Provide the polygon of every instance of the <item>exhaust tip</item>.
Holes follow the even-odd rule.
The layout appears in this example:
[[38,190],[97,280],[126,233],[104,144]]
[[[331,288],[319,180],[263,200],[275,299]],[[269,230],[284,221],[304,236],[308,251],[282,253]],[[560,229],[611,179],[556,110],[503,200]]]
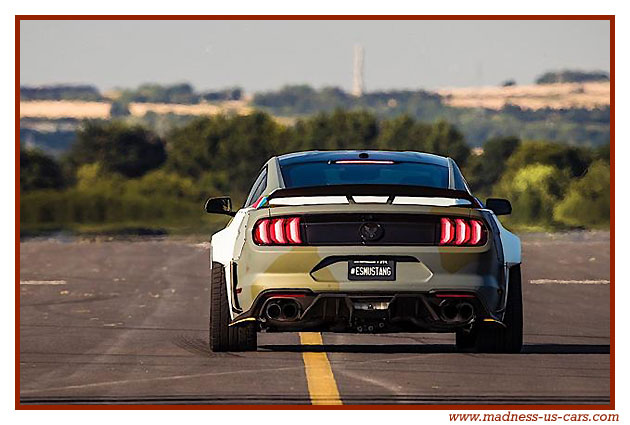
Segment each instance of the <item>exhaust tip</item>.
[[459,315],[462,321],[468,321],[473,318],[474,313],[474,309],[472,305],[468,303],[463,303],[459,304],[458,309]]
[[456,303],[448,301],[443,301],[440,305],[440,314],[443,320],[450,322],[467,322],[471,320],[474,316],[474,309],[473,305],[467,302],[462,302]]
[[276,303],[269,303],[266,308],[266,315],[271,319],[278,319],[282,313],[282,310],[280,306]]
[[448,321],[452,321],[456,319],[458,315],[458,310],[457,308],[454,304],[449,302],[446,302],[442,304],[441,308],[441,312],[444,319]]
[[282,312],[284,316],[284,318],[289,319],[293,319],[297,317],[298,313],[298,307],[296,303],[294,302],[290,302],[285,304],[282,308]]

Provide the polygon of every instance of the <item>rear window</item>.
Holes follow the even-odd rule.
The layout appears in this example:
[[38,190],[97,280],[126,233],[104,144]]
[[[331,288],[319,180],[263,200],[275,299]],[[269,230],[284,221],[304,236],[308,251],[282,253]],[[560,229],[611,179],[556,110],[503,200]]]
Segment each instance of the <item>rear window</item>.
[[355,163],[321,162],[295,163],[281,167],[284,182],[287,188],[332,185],[363,184],[384,184],[422,186],[441,188],[448,188],[449,176],[448,168],[440,165],[410,162],[404,162],[392,163],[388,161],[377,163]]

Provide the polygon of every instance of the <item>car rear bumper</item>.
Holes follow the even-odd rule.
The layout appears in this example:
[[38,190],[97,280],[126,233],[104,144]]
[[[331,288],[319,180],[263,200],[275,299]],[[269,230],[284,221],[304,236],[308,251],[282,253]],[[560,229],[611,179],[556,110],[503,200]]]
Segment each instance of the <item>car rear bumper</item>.
[[[436,313],[433,303],[434,294],[443,293],[471,294],[476,305],[475,316],[492,319],[498,319],[502,304],[504,289],[503,267],[500,263],[492,242],[488,241],[483,247],[472,247],[399,246],[313,247],[307,246],[285,247],[261,247],[247,243],[236,266],[232,286],[237,312],[234,323],[246,318],[255,319],[271,329],[297,330],[326,325],[330,327],[332,322],[316,312],[323,308],[329,315],[331,299],[338,306],[335,314],[339,317],[349,319],[354,309],[349,307],[356,297],[394,297],[389,302],[394,309],[402,301],[419,305],[420,311],[408,321],[416,327],[437,330],[441,329],[444,324],[435,319]],[[362,281],[350,280],[348,276],[348,260],[375,259],[392,260],[396,262],[396,279],[392,281]],[[304,294],[299,300],[301,313],[309,313],[293,323],[276,323],[265,316],[264,305],[272,294],[290,294],[295,292]],[[388,320],[398,318],[394,310],[387,309]],[[463,325],[450,323],[445,329]]]
[[265,331],[322,331],[345,332],[403,332],[407,331],[450,332],[469,325],[475,321],[499,321],[487,309],[482,300],[475,293],[469,292],[438,291],[429,293],[316,293],[306,290],[283,291],[271,290],[260,294],[249,311],[238,317],[232,324],[236,326],[247,321],[256,320]]

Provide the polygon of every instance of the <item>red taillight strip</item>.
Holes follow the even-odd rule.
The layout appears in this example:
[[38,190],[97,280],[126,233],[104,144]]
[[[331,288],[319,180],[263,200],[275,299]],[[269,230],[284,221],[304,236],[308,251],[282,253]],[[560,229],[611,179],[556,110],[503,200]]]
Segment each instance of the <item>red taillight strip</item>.
[[266,219],[262,219],[257,222],[253,230],[253,239],[256,244],[261,245],[294,245],[303,243],[300,224],[302,218],[298,217],[282,217],[284,218]]
[[296,217],[287,219],[287,228],[288,232],[287,233],[289,242],[295,244],[301,244],[302,242],[300,234],[300,217]]
[[480,221],[476,220],[472,220],[471,222],[472,232],[470,243],[472,245],[477,245],[481,241],[482,235],[482,225]]
[[447,218],[441,218],[441,233],[440,244],[442,245],[447,244],[451,242],[454,236],[454,228],[453,224],[451,220]]
[[389,165],[394,164],[394,161],[388,160],[338,160],[333,162],[336,164],[376,164]]
[[269,233],[269,225],[270,219],[263,219],[258,222],[254,230],[254,239],[257,244],[267,245],[271,243],[271,239]]
[[463,219],[455,219],[456,235],[454,242],[455,245],[461,245],[465,243],[469,239],[470,235],[470,228],[467,222]]
[[285,227],[284,229],[285,221],[284,217],[279,219],[272,220],[272,223],[270,228],[271,238],[274,243],[279,244],[286,244],[287,240],[285,234]]
[[470,294],[435,294],[435,297],[440,298],[475,298],[475,296]]
[[272,293],[267,296],[270,298],[298,298],[305,297],[305,294],[300,293],[296,294],[274,294]]
[[484,225],[482,221],[474,219],[456,218],[451,219],[444,217],[440,221],[440,232],[439,245],[472,246],[478,246],[484,243]]

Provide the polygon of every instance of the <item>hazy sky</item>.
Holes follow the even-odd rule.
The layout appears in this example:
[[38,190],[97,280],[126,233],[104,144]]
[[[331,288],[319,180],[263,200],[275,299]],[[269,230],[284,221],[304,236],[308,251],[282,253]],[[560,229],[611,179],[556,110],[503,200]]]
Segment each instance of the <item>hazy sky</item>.
[[432,88],[448,86],[493,85],[512,78],[521,84],[530,83],[544,71],[560,69],[609,70],[609,23],[605,21],[23,21],[21,25],[20,68],[21,84],[31,85],[57,83],[90,83],[104,89],[135,86],[144,82],[172,83],[189,81],[198,89],[210,89],[238,85],[249,91],[275,89],[285,84],[307,83],[317,87],[332,85],[350,90],[352,83],[353,46],[359,42],[365,49],[365,80],[367,90],[398,88]]

